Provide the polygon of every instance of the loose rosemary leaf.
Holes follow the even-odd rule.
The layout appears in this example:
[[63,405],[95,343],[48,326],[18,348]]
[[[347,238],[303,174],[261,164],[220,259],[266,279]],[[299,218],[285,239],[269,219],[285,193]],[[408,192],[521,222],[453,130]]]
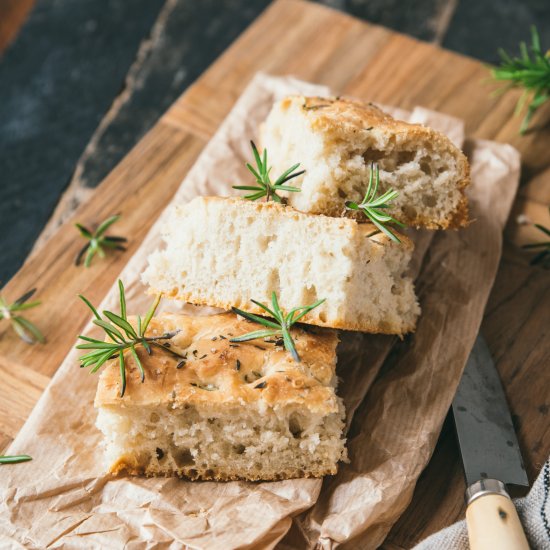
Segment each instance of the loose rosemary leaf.
[[33,458],[28,455],[23,455],[5,456],[1,455],[3,456],[0,456],[0,464],[13,464],[25,462],[32,460],[32,459]]
[[127,249],[121,244],[127,242],[126,237],[106,236],[105,233],[109,227],[119,220],[120,215],[116,215],[108,218],[99,225],[95,232],[93,232],[78,222],[75,225],[79,231],[82,237],[88,241],[81,249],[78,253],[75,259],[75,264],[79,266],[83,258],[85,267],[90,267],[93,258],[96,254],[101,257],[105,257],[105,249],[114,249],[124,251]]
[[516,105],[516,114],[520,113],[527,104],[527,110],[520,128],[521,135],[525,133],[534,114],[538,108],[550,99],[550,49],[544,53],[541,47],[539,35],[536,26],[531,26],[531,45],[529,49],[524,42],[520,43],[520,54],[517,58],[511,56],[501,49],[499,51],[501,62],[500,66],[491,69],[492,79],[508,83],[497,91],[501,93],[513,88],[523,88],[523,93]]
[[37,342],[44,343],[45,339],[40,330],[32,323],[18,313],[18,312],[36,307],[42,302],[38,301],[28,302],[37,289],[31,289],[25,293],[11,304],[4,298],[0,294],[0,320],[4,319],[9,321],[13,329],[20,338],[25,342],[29,344],[33,344]]
[[[550,269],[550,240],[523,245],[523,249],[536,251],[537,253],[530,261],[530,265],[540,265],[546,269]],[[547,228],[539,224],[534,224],[535,227],[547,237],[550,237],[550,229]]]

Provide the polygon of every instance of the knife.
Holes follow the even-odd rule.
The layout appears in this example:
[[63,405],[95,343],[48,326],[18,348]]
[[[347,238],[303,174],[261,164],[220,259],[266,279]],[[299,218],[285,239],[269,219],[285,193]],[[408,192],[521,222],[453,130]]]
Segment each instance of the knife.
[[529,550],[528,544],[516,510],[506,488],[506,484],[528,486],[528,481],[503,388],[499,376],[484,338],[479,333],[469,358],[452,406],[467,486],[465,497],[467,506],[466,520],[471,550]]

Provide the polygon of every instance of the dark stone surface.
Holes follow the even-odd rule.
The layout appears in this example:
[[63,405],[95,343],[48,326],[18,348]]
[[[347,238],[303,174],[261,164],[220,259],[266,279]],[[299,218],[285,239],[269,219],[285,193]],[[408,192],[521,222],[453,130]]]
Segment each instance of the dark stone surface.
[[539,31],[542,47],[550,49],[550,0],[460,0],[442,44],[446,48],[459,52],[490,63],[499,63],[499,57],[497,51],[499,47],[514,55],[518,54],[518,47],[521,40],[525,41],[530,45],[530,26],[535,24]]
[[16,41],[5,53],[0,64],[0,280],[5,281],[14,274],[28,253],[55,206],[60,195],[72,175],[76,162],[98,124],[118,93],[142,39],[147,35],[164,0],[39,0]]
[[322,4],[327,5],[356,17],[372,22],[426,41],[434,40],[442,9],[449,0],[316,0]]
[[269,4],[269,0],[230,0],[222,3],[217,0],[205,0],[197,1],[179,0],[169,4],[160,17],[158,34],[136,72],[131,95],[119,110],[97,141],[97,148],[84,160],[82,180],[85,186],[94,187],[101,181],[179,96],[237,37],[261,12]]

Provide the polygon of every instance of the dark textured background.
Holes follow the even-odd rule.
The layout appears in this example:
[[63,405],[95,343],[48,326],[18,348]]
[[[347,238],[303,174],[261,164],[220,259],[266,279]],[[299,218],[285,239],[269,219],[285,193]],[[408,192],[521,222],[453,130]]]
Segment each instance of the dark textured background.
[[[0,281],[7,281],[19,268],[50,217],[61,195],[70,183],[86,188],[95,187],[168,107],[201,73],[269,4],[267,0],[38,0],[17,37],[0,57]],[[443,46],[490,63],[497,61],[497,48],[501,46],[515,53],[519,41],[529,39],[529,26],[537,23],[544,46],[550,47],[550,0],[417,0],[323,0],[325,4],[358,17]]]

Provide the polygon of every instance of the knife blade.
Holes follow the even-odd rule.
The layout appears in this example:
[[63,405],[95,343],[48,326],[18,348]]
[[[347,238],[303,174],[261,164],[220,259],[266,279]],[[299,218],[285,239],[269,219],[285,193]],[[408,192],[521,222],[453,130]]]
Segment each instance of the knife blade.
[[528,549],[528,545],[516,511],[506,489],[506,484],[528,486],[528,480],[522,459],[519,445],[501,381],[484,338],[479,334],[469,357],[452,406],[467,486],[466,495],[467,508],[466,515],[471,550],[484,549]]
[[500,378],[492,359],[489,349],[483,337],[479,335],[469,358],[452,406],[467,484],[470,485],[484,478],[496,479],[508,484],[528,486],[528,482],[511,416]]

